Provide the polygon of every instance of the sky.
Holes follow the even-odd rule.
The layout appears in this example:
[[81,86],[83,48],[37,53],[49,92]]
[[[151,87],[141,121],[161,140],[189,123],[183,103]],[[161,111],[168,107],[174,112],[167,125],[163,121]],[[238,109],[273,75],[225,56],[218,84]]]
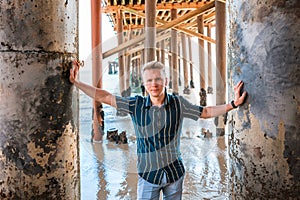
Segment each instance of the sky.
[[[79,3],[79,59],[82,60],[86,60],[91,54],[91,5],[91,1],[87,0],[80,0]],[[115,32],[114,32],[110,22],[106,14],[102,14],[102,28],[105,28],[105,31],[102,32],[102,40],[104,44],[107,41],[111,38],[115,36]]]

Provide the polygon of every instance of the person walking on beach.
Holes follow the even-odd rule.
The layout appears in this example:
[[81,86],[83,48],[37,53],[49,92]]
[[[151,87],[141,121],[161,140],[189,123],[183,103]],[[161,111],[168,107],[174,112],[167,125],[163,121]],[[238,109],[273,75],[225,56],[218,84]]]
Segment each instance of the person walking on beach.
[[169,200],[176,200],[182,198],[183,182],[185,171],[180,151],[180,138],[182,123],[184,118],[190,118],[196,120],[200,118],[210,118],[222,115],[244,103],[246,92],[241,95],[240,92],[243,86],[242,80],[234,88],[235,94],[235,98],[231,103],[220,105],[202,107],[191,103],[181,96],[167,93],[166,88],[168,82],[163,64],[154,60],[144,65],[142,72],[142,77],[148,96],[121,97],[113,95],[107,91],[88,85],[78,80],[79,63],[74,62],[74,68],[70,70],[70,81],[77,87],[89,96],[97,101],[110,105],[123,112],[130,114],[135,129],[137,148],[137,160],[138,178],[137,199],[153,199],[158,200],[162,190],[164,199]]

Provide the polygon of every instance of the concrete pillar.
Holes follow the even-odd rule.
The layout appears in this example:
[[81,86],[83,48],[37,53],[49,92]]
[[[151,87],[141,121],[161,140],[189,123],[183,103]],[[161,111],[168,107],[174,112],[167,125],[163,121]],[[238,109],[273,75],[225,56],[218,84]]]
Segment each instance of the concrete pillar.
[[145,0],[145,16],[146,14],[145,23],[145,32],[146,36],[145,43],[145,57],[146,62],[149,62],[155,60],[156,44],[156,27],[155,29],[156,21],[156,1],[150,0]]
[[[179,94],[178,83],[178,61],[177,59],[178,55],[177,50],[178,52],[177,41],[177,31],[172,29],[171,32],[171,39],[170,45],[171,45],[172,65],[169,67],[172,68],[172,89],[174,94]],[[171,19],[173,20],[177,18],[177,10],[175,9],[171,9]]]
[[78,92],[74,89],[69,81],[69,70],[72,65],[71,61],[78,57],[78,1],[67,1],[63,3],[59,0],[47,1],[0,1],[1,12],[0,17],[0,152],[0,199],[80,199],[79,163],[78,112]]
[[[215,0],[216,16],[216,71],[216,105],[220,105],[226,103],[226,7],[225,2],[217,0]],[[225,131],[226,117],[226,115],[222,116],[220,116],[215,118],[215,123],[217,127],[217,135],[224,135]]]
[[[231,194],[232,198],[251,199],[298,199],[300,192],[300,147],[300,74],[299,61],[300,43],[299,26],[300,22],[299,13],[299,1],[286,1],[268,0],[263,2],[253,1],[237,1],[229,0],[228,5],[228,67],[228,73],[230,88],[240,80],[245,81],[245,88],[249,94],[248,100],[245,105],[230,114],[230,147],[229,151],[231,168],[230,172]],[[231,88],[228,95],[233,98],[233,92]]]
[[[199,65],[200,73],[199,77],[200,83],[200,93],[199,91],[200,99],[200,105],[202,106],[206,106],[207,104],[207,97],[205,87],[206,84],[205,79],[205,66],[204,47],[204,40],[200,39],[198,39],[199,49]],[[197,17],[197,19],[198,33],[204,34],[204,17],[205,16],[201,15]]]

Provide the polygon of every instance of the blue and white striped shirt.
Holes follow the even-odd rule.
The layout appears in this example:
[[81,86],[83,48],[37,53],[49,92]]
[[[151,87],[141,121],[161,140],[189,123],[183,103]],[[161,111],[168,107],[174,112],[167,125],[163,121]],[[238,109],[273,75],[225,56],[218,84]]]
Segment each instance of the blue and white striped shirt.
[[171,183],[178,180],[183,175],[185,171],[181,157],[180,148],[180,136],[182,125],[182,121],[185,117],[197,120],[201,114],[203,108],[192,104],[182,97],[174,95],[167,94],[164,103],[161,107],[151,105],[150,96],[145,97],[139,96],[123,98],[124,97],[116,97],[117,109],[123,112],[129,113],[132,119],[135,130],[137,143],[137,153],[138,159],[137,163],[138,173],[142,178],[151,183],[156,184],[160,184],[163,177],[164,172],[166,173],[167,181]]

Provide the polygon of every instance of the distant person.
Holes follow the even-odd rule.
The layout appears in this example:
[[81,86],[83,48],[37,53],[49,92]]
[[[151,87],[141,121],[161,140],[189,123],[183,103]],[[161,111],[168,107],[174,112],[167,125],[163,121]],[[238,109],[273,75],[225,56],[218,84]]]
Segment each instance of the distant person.
[[113,95],[106,91],[86,84],[81,82],[77,79],[78,75],[79,66],[77,62],[73,63],[75,68],[70,70],[70,81],[89,96],[98,101],[112,106],[123,112],[127,112],[131,116],[136,133],[137,153],[138,184],[137,195],[138,199],[160,199],[160,191],[162,191],[164,199],[171,200],[182,199],[182,194],[183,182],[185,171],[180,151],[180,134],[183,118],[190,118],[196,120],[199,118],[210,118],[222,115],[244,103],[246,92],[240,95],[241,88],[244,86],[242,80],[234,87],[235,95],[235,99],[230,103],[222,105],[202,107],[192,104],[181,96],[168,94],[166,90],[167,80],[164,65],[159,62],[154,61],[145,64],[142,71],[142,76],[148,96],[122,97]]

